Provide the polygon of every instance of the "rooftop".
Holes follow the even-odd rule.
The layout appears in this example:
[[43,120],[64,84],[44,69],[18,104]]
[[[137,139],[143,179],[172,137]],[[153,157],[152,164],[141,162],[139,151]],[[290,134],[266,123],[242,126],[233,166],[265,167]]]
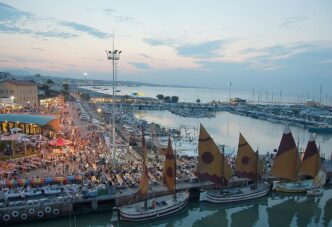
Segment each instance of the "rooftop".
[[20,114],[0,114],[0,122],[6,122],[4,121],[13,122],[28,123],[42,125],[40,126],[46,125],[50,123],[50,121],[56,120],[57,118],[53,116],[39,115]]
[[7,80],[0,82],[1,83],[6,83],[4,82],[10,83],[17,86],[36,86],[36,84],[32,82],[28,81],[20,80]]

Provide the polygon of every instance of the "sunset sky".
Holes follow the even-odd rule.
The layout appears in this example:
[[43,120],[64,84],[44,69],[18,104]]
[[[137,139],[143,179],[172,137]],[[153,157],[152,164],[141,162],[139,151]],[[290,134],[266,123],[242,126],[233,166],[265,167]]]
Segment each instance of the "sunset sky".
[[294,93],[305,93],[309,90],[316,94],[322,84],[326,94],[332,94],[332,0],[318,0],[266,1],[262,0],[212,1],[183,0],[153,1],[144,0],[138,1],[119,0],[115,1],[86,1],[14,0],[6,1],[0,0],[0,71],[26,72],[63,77],[83,78],[86,71],[91,79],[111,79],[112,66],[106,59],[105,49],[112,49],[112,32],[115,31],[115,47],[123,52],[119,62],[118,79],[166,84],[226,88],[231,81],[235,89],[250,90],[254,87]]

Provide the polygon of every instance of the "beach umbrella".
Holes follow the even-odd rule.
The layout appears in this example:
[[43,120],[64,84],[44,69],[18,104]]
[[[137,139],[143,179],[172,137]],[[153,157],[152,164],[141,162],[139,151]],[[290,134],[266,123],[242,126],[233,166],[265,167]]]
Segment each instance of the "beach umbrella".
[[63,183],[64,179],[63,177],[57,177],[53,178],[54,180],[54,182],[59,183]]
[[50,145],[53,146],[61,147],[71,144],[71,141],[63,139],[63,138],[60,137],[56,139],[49,142]]
[[10,130],[12,134],[15,133],[20,132],[18,131],[22,131],[22,129],[21,128],[13,127],[15,128],[11,128]]
[[34,178],[30,180],[31,185],[40,185],[41,183],[41,179],[37,178]]
[[6,181],[5,179],[5,183],[7,187],[12,187],[13,185],[12,186],[12,181],[7,179]]
[[49,178],[45,178],[45,184],[49,184],[53,183],[53,178],[47,177]]
[[20,186],[24,186],[25,184],[25,179],[21,178],[17,180],[17,184]]
[[16,179],[12,179],[11,181],[13,186],[16,186],[17,184],[17,180]]
[[82,181],[82,176],[80,175],[76,175],[74,178],[74,180],[78,182]]
[[67,176],[67,181],[70,182],[74,180],[74,176]]

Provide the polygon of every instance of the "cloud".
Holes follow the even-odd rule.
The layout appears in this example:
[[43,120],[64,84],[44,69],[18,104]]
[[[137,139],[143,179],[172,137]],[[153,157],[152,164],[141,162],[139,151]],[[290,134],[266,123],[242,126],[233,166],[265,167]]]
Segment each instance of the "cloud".
[[298,17],[292,17],[286,18],[284,22],[279,25],[279,28],[282,29],[289,29],[296,26],[297,24],[301,23],[309,18],[304,16],[300,16]]
[[89,12],[102,12],[106,14],[106,15],[110,15],[114,13],[115,11],[116,13],[116,10],[111,8],[105,8],[99,9],[87,8],[86,11]]
[[34,50],[41,51],[45,51],[45,49],[35,47],[31,48]]
[[140,69],[149,69],[150,68],[148,64],[140,62],[133,62],[131,63],[134,67],[135,65],[135,68]]
[[108,15],[112,14],[117,11],[114,9],[108,8],[106,9],[102,9],[102,11]]
[[28,57],[13,56],[7,55],[0,55],[0,61],[3,62],[10,62],[27,63],[31,63],[29,62],[37,63],[35,62],[42,63],[53,63],[53,62],[48,60],[42,59],[40,59]]
[[221,40],[213,40],[215,41],[210,41],[194,44],[187,44],[180,46],[176,47],[177,52],[180,56],[189,57],[200,58],[202,57],[207,58],[211,58],[216,57],[216,56],[220,50],[224,42]]
[[[63,31],[64,28],[70,28],[75,31],[82,32],[98,38],[105,38],[109,35],[99,30],[79,23],[63,21],[59,21],[53,18],[40,18],[31,13],[20,10],[6,4],[0,3],[0,31],[4,33],[11,34],[30,34],[41,37],[60,38],[66,39],[71,38],[77,37],[79,35],[77,33],[70,31]],[[49,29],[50,26],[54,29]],[[27,28],[27,24],[30,26]]]
[[169,39],[165,39],[149,38],[144,38],[143,41],[144,42],[150,45],[151,46],[164,46],[171,45],[172,43]]
[[21,11],[15,8],[3,3],[0,3],[0,21],[3,22],[12,22],[10,23],[16,22],[24,17],[29,17],[33,14],[31,14],[27,12]]
[[114,18],[115,22],[124,23],[130,23],[135,22],[135,19],[130,17],[124,16],[115,16]]
[[253,68],[264,70],[272,70],[283,66],[281,63],[288,59],[300,54],[313,51],[316,49],[320,49],[325,48],[325,45],[316,43],[291,43],[293,44],[283,45],[279,44],[262,48],[250,48],[244,49],[241,53],[246,59],[245,61],[250,63]]
[[321,64],[332,64],[332,59],[329,59],[321,61]]
[[152,59],[152,57],[148,55],[141,53],[138,54],[140,55],[147,59]]
[[81,24],[73,22],[67,22],[63,21],[62,23],[61,21],[61,25],[69,27],[77,31],[85,33],[98,38],[107,38],[108,36],[108,34],[101,31],[97,29]]

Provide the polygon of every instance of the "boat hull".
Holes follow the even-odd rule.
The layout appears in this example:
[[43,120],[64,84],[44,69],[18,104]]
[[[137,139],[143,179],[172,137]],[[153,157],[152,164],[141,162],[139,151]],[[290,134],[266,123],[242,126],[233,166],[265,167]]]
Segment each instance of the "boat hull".
[[330,133],[328,134],[332,133],[332,127],[311,127],[307,130],[310,132],[315,133]]
[[[131,221],[135,221],[135,222],[151,220],[156,219],[170,215],[176,213],[185,208],[188,202],[189,196],[188,192],[177,193],[177,201],[173,201],[173,195],[169,195],[155,198],[156,203],[161,203],[154,208],[150,207],[148,209],[144,209],[144,202],[135,203],[129,206],[122,207],[118,209],[120,220]],[[151,203],[153,199],[148,200],[148,204],[152,204]],[[162,205],[162,201],[166,202],[166,204]]]
[[313,189],[307,190],[307,195],[312,196],[322,196],[324,192],[324,189],[322,188],[317,188]]
[[256,189],[253,189],[248,186],[244,187],[239,187],[228,190],[227,191],[227,192],[218,190],[208,191],[201,192],[200,197],[200,201],[204,201],[212,203],[219,203],[224,204],[243,201],[254,199],[256,199],[267,195],[269,191],[269,185],[266,183],[259,183]]
[[276,191],[278,192],[289,193],[306,193],[308,189],[309,190],[313,188],[312,180],[308,180],[308,181],[295,182],[285,183],[277,183],[276,187]]

